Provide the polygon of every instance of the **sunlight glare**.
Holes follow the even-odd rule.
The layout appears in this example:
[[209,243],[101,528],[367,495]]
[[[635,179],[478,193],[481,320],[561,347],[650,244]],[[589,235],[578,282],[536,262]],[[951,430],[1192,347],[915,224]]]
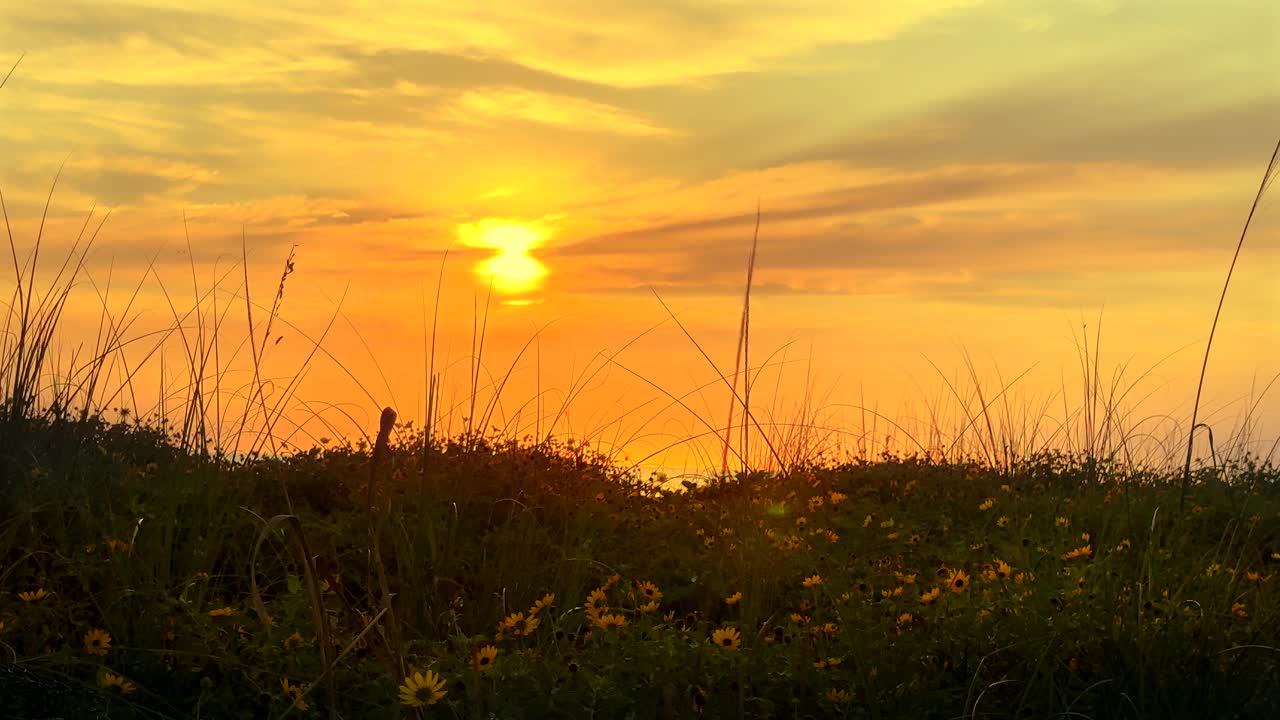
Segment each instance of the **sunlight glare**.
[[548,272],[546,266],[529,254],[534,249],[545,239],[546,231],[535,224],[499,218],[486,218],[479,221],[460,224],[457,229],[459,240],[468,247],[491,249],[497,251],[495,255],[477,264],[476,271],[486,282],[492,277],[495,289],[504,294],[515,295],[535,290]]

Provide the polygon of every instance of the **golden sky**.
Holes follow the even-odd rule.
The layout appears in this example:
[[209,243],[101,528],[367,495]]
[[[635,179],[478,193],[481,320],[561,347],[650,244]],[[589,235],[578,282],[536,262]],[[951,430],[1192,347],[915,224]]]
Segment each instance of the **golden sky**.
[[[139,328],[173,319],[162,293],[191,304],[193,258],[200,284],[236,287],[243,229],[256,299],[268,303],[286,254],[298,246],[281,317],[294,325],[271,352],[282,373],[308,351],[302,333],[319,336],[341,297],[343,314],[326,337],[327,356],[315,360],[300,398],[343,405],[366,427],[383,403],[420,419],[424,384],[424,328],[447,247],[438,348],[447,397],[467,394],[473,320],[494,276],[482,375],[500,378],[531,338],[493,415],[524,431],[543,427],[511,419],[559,405],[589,368],[604,364],[556,427],[631,446],[633,459],[705,428],[691,414],[724,420],[728,391],[712,385],[659,416],[668,401],[714,379],[716,373],[671,321],[628,346],[630,340],[667,317],[654,288],[726,373],[732,370],[747,257],[759,204],[762,219],[752,301],[752,366],[787,345],[787,364],[760,375],[758,414],[779,420],[805,401],[829,408],[828,424],[851,430],[864,418],[853,404],[928,426],[970,353],[981,381],[997,385],[1033,368],[1014,388],[1027,413],[1048,399],[1058,422],[1080,403],[1077,345],[1086,321],[1091,339],[1101,312],[1103,381],[1124,365],[1126,384],[1169,355],[1130,396],[1132,425],[1163,415],[1188,418],[1203,345],[1230,256],[1280,127],[1280,4],[1258,0],[1039,0],[865,3],[821,0],[526,0],[519,2],[218,2],[63,0],[57,3],[0,3],[0,72],[26,53],[0,95],[0,185],[19,248],[30,248],[52,179],[66,159],[45,232],[53,248],[74,238],[91,206],[111,210],[88,267],[99,288],[112,278],[116,308],[141,281]],[[1280,225],[1265,201],[1241,257],[1211,359],[1206,405],[1216,433],[1225,437],[1280,368]],[[94,327],[102,302],[87,282],[74,297],[65,342]],[[1280,394],[1258,403],[1263,451],[1280,427]]]

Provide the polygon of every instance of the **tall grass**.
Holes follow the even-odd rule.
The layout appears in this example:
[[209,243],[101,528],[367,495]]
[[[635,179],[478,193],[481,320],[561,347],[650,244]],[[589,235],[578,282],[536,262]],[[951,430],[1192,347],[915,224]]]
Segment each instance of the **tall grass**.
[[1182,478],[1182,489],[1179,496],[1179,509],[1183,508],[1185,504],[1186,487],[1190,480],[1192,458],[1194,449],[1194,435],[1199,426],[1197,418],[1210,354],[1219,319],[1236,265],[1255,212],[1265,193],[1274,179],[1277,169],[1277,159],[1280,155],[1280,141],[1279,139],[1265,170],[1257,192],[1251,205],[1230,263],[1218,301],[1207,341],[1192,411]]

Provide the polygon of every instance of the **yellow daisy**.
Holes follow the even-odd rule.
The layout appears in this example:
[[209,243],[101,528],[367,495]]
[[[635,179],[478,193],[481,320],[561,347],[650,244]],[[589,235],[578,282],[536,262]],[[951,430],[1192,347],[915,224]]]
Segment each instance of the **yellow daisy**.
[[724,599],[726,604],[732,606],[738,603],[742,598],[742,593],[739,591]]
[[498,649],[490,644],[479,649],[473,657],[473,668],[478,672],[487,672],[491,670],[498,654]]
[[819,575],[816,574],[812,576],[804,579],[802,585],[807,588],[817,586],[823,584],[823,578]]
[[305,646],[306,642],[302,635],[295,631],[291,635],[284,639],[283,644],[284,649],[291,651],[296,651]]
[[1091,545],[1085,545],[1074,549],[1063,555],[1062,559],[1067,560],[1085,557],[1090,557],[1092,554],[1092,550]]
[[534,615],[544,609],[551,607],[555,599],[555,595],[548,593],[538,600],[535,603],[529,612],[530,615]]
[[108,689],[115,688],[123,694],[133,693],[136,689],[136,685],[132,682],[119,675],[109,672],[105,672],[99,680],[99,686],[104,689]]
[[715,630],[712,635],[712,639],[715,644],[726,650],[733,651],[737,650],[741,645],[742,640],[740,632],[734,628],[721,628]]
[[649,581],[638,583],[637,589],[647,600],[651,602],[659,600],[663,597],[663,594],[655,584]]
[[290,699],[293,706],[300,710],[307,710],[309,707],[308,703],[304,700],[305,686],[291,684],[286,676],[281,679],[281,685],[286,698]]
[[617,614],[605,614],[600,616],[595,620],[594,624],[602,630],[606,630],[612,627],[616,627],[620,628],[625,627],[628,623],[627,617]]
[[948,584],[952,592],[957,593],[963,592],[968,586],[970,579],[966,572],[960,569],[956,569],[949,574],[948,579]]
[[404,682],[399,688],[401,704],[408,707],[421,707],[433,705],[441,701],[448,692],[444,690],[445,679],[430,670],[426,674],[418,673],[405,677]]
[[37,602],[43,600],[50,594],[41,587],[33,591],[20,592],[17,597],[24,602]]
[[98,629],[92,629],[82,638],[87,652],[94,655],[103,656],[107,655],[111,648],[111,635],[105,631]]

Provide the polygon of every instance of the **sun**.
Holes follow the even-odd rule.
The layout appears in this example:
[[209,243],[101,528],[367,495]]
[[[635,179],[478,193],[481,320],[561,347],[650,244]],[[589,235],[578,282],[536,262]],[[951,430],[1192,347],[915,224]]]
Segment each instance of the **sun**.
[[457,229],[459,240],[469,247],[489,249],[495,251],[494,255],[477,264],[476,271],[486,282],[491,278],[495,289],[506,295],[520,295],[537,289],[548,271],[545,265],[529,254],[546,239],[547,231],[535,223],[530,223],[500,218],[486,218],[478,221],[460,224]]

